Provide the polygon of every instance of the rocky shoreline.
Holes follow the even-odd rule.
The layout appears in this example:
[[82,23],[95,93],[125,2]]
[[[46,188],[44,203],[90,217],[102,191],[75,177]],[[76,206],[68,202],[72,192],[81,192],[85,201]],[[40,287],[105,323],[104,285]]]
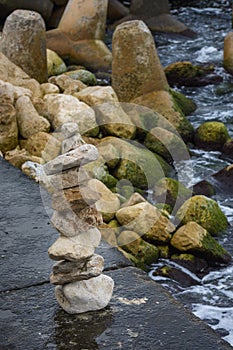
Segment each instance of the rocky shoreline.
[[[52,259],[61,261],[54,267],[51,282],[59,285],[56,290],[58,300],[64,300],[64,288],[69,289],[69,284],[75,284],[75,294],[72,289],[68,293],[75,296],[68,307],[59,302],[68,313],[88,311],[80,306],[86,302],[77,303],[77,297],[84,282],[86,291],[93,280],[103,278],[101,257],[94,255],[94,249],[98,244],[101,235],[107,242],[116,247],[137,266],[145,269],[159,258],[175,259],[181,263],[191,265],[197,275],[211,268],[231,263],[231,256],[214,238],[225,231],[228,225],[227,220],[216,201],[208,197],[210,192],[190,188],[179,181],[178,165],[189,159],[189,143],[204,149],[218,150],[231,157],[232,141],[224,124],[220,122],[205,122],[196,131],[185,116],[195,110],[195,104],[183,95],[170,88],[169,84],[179,84],[181,77],[187,81],[199,81],[198,77],[210,73],[183,62],[163,69],[158,57],[153,37],[145,23],[140,19],[123,22],[116,27],[113,37],[111,53],[103,41],[108,2],[100,1],[97,7],[94,1],[88,1],[88,6],[81,6],[82,1],[70,1],[56,29],[45,32],[42,19],[38,14],[33,15],[31,11],[17,10],[8,17],[3,28],[0,58],[0,97],[1,101],[0,120],[0,149],[5,159],[44,186],[52,196],[54,213],[51,221],[61,235],[56,244],[50,248],[49,254]],[[93,72],[110,70],[110,64],[112,68],[112,86],[99,86]],[[100,308],[105,307],[111,297],[113,283],[108,278],[105,286],[103,281],[96,282],[101,288],[100,294],[109,287],[108,295],[101,296],[106,303],[97,302]],[[77,8],[88,17],[88,21],[71,21]],[[226,47],[225,67],[231,67],[228,51]],[[39,55],[39,47],[41,56],[31,62],[31,50]],[[89,251],[85,256],[84,241],[90,242]],[[225,169],[226,177],[232,176],[232,167]],[[159,272],[166,276],[172,273],[167,268]],[[28,38],[35,34],[33,45],[29,45]],[[93,283],[90,288],[93,297],[96,287]],[[21,47],[24,55],[17,54],[17,47]],[[89,230],[94,230],[94,234],[87,239]],[[16,22],[19,30],[12,34]],[[225,46],[232,45],[227,38]],[[96,306],[91,305],[89,310],[95,310]],[[19,21],[24,30],[20,32]]]

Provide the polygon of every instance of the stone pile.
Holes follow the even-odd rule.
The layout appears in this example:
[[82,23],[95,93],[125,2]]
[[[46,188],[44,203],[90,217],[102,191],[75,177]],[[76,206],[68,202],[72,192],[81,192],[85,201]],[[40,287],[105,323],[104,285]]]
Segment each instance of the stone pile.
[[51,221],[54,226],[59,232],[60,236],[53,244],[48,251],[50,258],[58,262],[54,265],[52,273],[50,277],[51,283],[56,284],[55,293],[59,305],[67,312],[73,314],[102,309],[107,305],[112,295],[114,283],[112,279],[102,273],[104,265],[104,260],[100,255],[94,254],[95,248],[99,245],[101,237],[100,231],[95,227],[102,223],[102,216],[96,209],[94,205],[99,197],[98,193],[90,188],[86,192],[85,182],[86,178],[78,173],[82,174],[82,166],[98,158],[98,152],[95,146],[84,143],[79,133],[77,124],[73,123],[66,123],[61,128],[61,132],[64,139],[62,143],[62,154],[44,165],[44,170],[49,181],[57,186],[53,187],[52,204],[54,211]]

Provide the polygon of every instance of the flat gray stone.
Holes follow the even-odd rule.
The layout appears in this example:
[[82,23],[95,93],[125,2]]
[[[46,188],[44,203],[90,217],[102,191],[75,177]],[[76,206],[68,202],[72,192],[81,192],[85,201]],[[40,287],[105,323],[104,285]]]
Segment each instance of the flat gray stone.
[[208,326],[197,318],[171,297],[165,289],[153,281],[143,272],[135,268],[131,267],[112,271],[106,274],[114,279],[115,284],[113,296],[108,307],[101,311],[86,313],[79,315],[70,315],[64,312],[58,305],[54,296],[54,288],[48,284],[7,293],[0,294],[0,338],[1,350],[45,350],[49,349],[58,350],[76,350],[80,349],[101,350],[115,350],[119,349],[136,350],[155,350],[159,349],[170,350],[211,350],[215,349],[222,350],[232,350],[231,346],[225,342]]

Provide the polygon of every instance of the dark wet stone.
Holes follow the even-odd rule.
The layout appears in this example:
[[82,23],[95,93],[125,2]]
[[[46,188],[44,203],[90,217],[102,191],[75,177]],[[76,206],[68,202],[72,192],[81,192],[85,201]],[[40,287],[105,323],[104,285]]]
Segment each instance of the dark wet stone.
[[225,337],[229,335],[229,331],[225,330],[227,329],[222,328],[218,328],[214,330],[216,331],[215,332],[221,336],[221,337]]
[[213,330],[197,318],[171,297],[163,287],[153,281],[143,272],[135,268],[130,267],[107,272],[115,281],[114,294],[108,307],[101,311],[76,315],[69,315],[59,308],[55,299],[52,286],[48,284],[24,289],[8,293],[0,293],[0,339],[1,349],[36,350],[54,349],[59,350],[79,350],[83,349],[94,350],[108,350],[125,349],[129,350],[156,349],[167,349],[178,350],[183,349],[202,350],[231,350],[231,346],[223,341]]
[[217,325],[219,322],[219,320],[217,319],[204,319],[204,321],[210,325]]

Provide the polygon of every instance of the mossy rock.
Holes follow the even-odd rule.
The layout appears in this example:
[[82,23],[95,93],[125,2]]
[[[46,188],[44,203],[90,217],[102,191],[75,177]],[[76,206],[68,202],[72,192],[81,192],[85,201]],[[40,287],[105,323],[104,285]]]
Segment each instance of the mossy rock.
[[189,252],[206,260],[210,262],[224,264],[229,264],[232,258],[230,254],[210,235],[208,231],[201,226],[195,222],[191,221],[179,228],[173,236],[171,241],[171,245],[175,248],[182,252]]
[[122,231],[118,238],[118,245],[127,252],[135,257],[140,263],[141,264],[149,265],[153,263],[154,262],[156,262],[159,257],[159,251],[157,247],[144,241],[138,234],[132,231]]
[[173,209],[176,204],[176,206],[177,210],[186,200],[192,196],[192,191],[184,186],[182,183],[174,179],[170,178],[163,178],[156,184],[153,190],[153,197],[156,202],[160,202],[164,200],[166,204],[170,205]]
[[193,65],[191,62],[185,61],[183,62],[176,62],[171,64],[164,69],[165,73],[169,83],[172,86],[190,86],[188,87],[197,86],[203,86],[211,84],[216,84],[222,82],[222,78],[215,73],[213,65],[203,66],[197,65]]
[[168,163],[172,163],[175,161],[182,159],[187,159],[189,156],[189,152],[187,147],[181,137],[175,133],[165,129],[158,127],[152,129],[148,132],[144,141],[144,145],[150,150],[155,153],[163,157]]
[[90,72],[87,70],[81,69],[77,69],[79,70],[75,70],[64,73],[71,78],[75,80],[79,80],[85,84],[89,86],[93,86],[97,85],[97,80],[94,74]]
[[195,135],[195,143],[197,147],[208,150],[220,150],[224,147],[223,146],[230,138],[228,131],[224,123],[215,121],[209,121],[211,122],[206,122],[200,125],[197,129]]
[[116,167],[111,173],[113,176],[119,180],[128,180],[133,186],[141,189],[145,189],[152,188],[156,182],[164,176],[164,174],[172,174],[173,170],[171,166],[161,157],[158,155],[156,155],[144,147],[136,143],[128,141],[113,137],[108,137],[101,140],[106,144],[108,143],[115,147],[120,157],[120,161]]
[[156,270],[153,272],[153,276],[160,276],[171,279],[178,282],[182,287],[189,287],[195,285],[200,284],[200,281],[198,279],[194,278],[189,274],[186,273],[180,269],[177,268],[172,266],[165,265],[161,267],[160,267]]
[[59,57],[57,53],[49,49],[47,49],[47,64],[48,76],[52,76],[59,75],[66,72],[67,70],[67,68],[63,60]]
[[176,216],[179,222],[183,224],[193,221],[197,223],[207,230],[210,234],[215,235],[223,231],[227,228],[228,224],[227,218],[218,205],[218,203],[212,199],[209,198],[202,195],[197,195],[188,199],[181,207],[178,211]]
[[195,111],[197,107],[195,103],[192,99],[188,98],[183,94],[179,92],[172,89],[169,90],[169,91],[176,103],[182,111],[186,116],[189,115]]

